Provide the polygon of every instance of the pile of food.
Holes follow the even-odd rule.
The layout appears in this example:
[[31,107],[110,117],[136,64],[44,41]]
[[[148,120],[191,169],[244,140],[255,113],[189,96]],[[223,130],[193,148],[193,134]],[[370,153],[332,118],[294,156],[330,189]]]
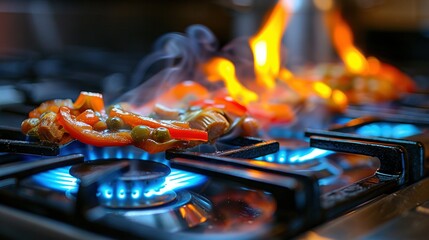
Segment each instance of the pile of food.
[[124,104],[113,105],[106,108],[101,93],[82,92],[74,103],[71,99],[60,99],[47,101],[29,113],[29,118],[23,121],[21,128],[23,133],[41,140],[62,145],[66,144],[75,139],[83,143],[100,147],[133,145],[150,153],[155,153],[174,148],[180,149],[193,147],[203,143],[213,143],[216,139],[231,133],[243,135],[255,135],[258,131],[258,126],[255,120],[248,116],[246,108],[228,97],[193,102],[187,109],[170,109],[160,105],[154,105],[150,116],[144,116],[133,112],[132,108]]
[[373,56],[368,56],[361,52],[355,43],[353,31],[343,16],[338,8],[333,8],[326,12],[326,21],[334,48],[341,59],[343,63],[329,63],[316,65],[312,70],[307,69],[303,75],[308,78],[323,82],[332,88],[343,91],[347,96],[350,103],[359,105],[364,104],[376,104],[399,99],[404,95],[415,90],[415,84],[412,79],[399,69]]
[[364,73],[354,73],[350,71],[342,64],[321,64],[312,69],[305,69],[303,76],[317,81],[321,81],[332,88],[341,90],[346,94],[348,99],[351,104],[365,104],[380,103],[399,99],[405,94],[415,91],[415,85],[412,79],[393,66],[380,62],[374,58],[369,58],[368,65],[369,70]]

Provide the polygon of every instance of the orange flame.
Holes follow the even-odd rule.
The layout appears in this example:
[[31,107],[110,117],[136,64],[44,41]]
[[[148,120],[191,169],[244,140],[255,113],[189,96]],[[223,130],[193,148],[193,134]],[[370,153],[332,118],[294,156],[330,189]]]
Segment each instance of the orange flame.
[[370,92],[380,100],[390,100],[399,97],[401,93],[411,91],[415,88],[414,83],[409,77],[396,68],[385,63],[380,62],[376,57],[366,57],[354,46],[354,42],[352,31],[342,17],[339,11],[335,10],[328,15],[328,24],[331,28],[332,39],[334,46],[345,65],[348,73],[355,74],[364,77],[374,77],[373,84],[370,84],[370,81],[361,81],[362,84],[361,89],[363,94],[366,94]]
[[280,70],[280,58],[281,40],[290,17],[289,9],[285,1],[279,1],[274,8],[260,31],[253,37],[249,41],[254,57],[256,80],[259,85],[272,90],[275,86],[276,79]]
[[[327,100],[329,107],[336,106],[332,109],[343,110],[347,104],[347,98],[340,90],[333,90],[327,85],[321,82],[317,82],[306,80],[296,78],[289,70],[281,66],[281,45],[283,35],[290,18],[290,8],[285,0],[280,0],[275,6],[269,15],[265,23],[261,28],[258,33],[249,39],[249,45],[252,51],[254,59],[254,69],[256,86],[251,84],[251,90],[242,85],[236,75],[235,65],[227,59],[219,57],[215,57],[203,65],[203,69],[209,81],[223,81],[227,90],[229,95],[242,104],[248,106],[251,113],[267,119],[280,122],[287,122],[293,120],[294,116],[292,108],[287,105],[298,101],[284,99],[284,103],[278,100],[276,96],[287,96],[296,100],[309,99],[312,95]],[[291,90],[297,92],[291,94]],[[279,82],[284,84],[278,86]],[[258,90],[256,94],[253,90]]]
[[350,28],[342,18],[340,12],[334,12],[332,15],[331,24],[333,28],[333,39],[334,45],[341,58],[345,64],[348,70],[352,73],[363,73],[367,72],[368,65],[367,60],[363,54],[354,46],[353,41],[353,35]]
[[218,57],[214,58],[203,66],[206,74],[209,81],[218,81],[222,79],[225,83],[225,87],[226,87],[231,97],[237,101],[241,103],[246,105],[250,103],[250,102],[254,102],[258,100],[258,95],[245,87],[239,81],[236,76],[235,67],[232,62],[224,58]]
[[[256,77],[256,83],[264,89],[273,89],[276,85],[276,81],[279,75],[281,69],[280,64],[281,40],[289,18],[289,12],[285,1],[280,0],[275,6],[264,25],[256,35],[249,39],[249,43],[254,57],[254,69]],[[234,63],[224,58],[217,57],[204,64],[203,69],[205,73],[210,81],[216,81],[223,80],[229,94],[237,101],[245,105],[260,100],[257,94],[240,83],[236,76]]]

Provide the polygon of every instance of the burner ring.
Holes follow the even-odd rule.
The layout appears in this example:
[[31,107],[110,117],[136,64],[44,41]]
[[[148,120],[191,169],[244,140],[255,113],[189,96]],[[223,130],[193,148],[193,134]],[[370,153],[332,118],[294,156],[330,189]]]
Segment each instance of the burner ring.
[[167,165],[157,162],[147,160],[129,159],[102,159],[85,162],[85,163],[73,166],[70,170],[70,174],[77,178],[81,178],[95,171],[101,170],[121,161],[129,161],[129,170],[117,178],[101,182],[97,194],[101,205],[111,208],[143,208],[159,206],[170,202],[176,199],[177,195],[173,190],[164,189],[165,179],[171,173],[171,169]]
[[[173,201],[177,198],[177,194],[173,191],[162,192],[162,194],[151,194],[147,196],[146,193],[141,192],[137,195],[132,189],[127,187],[123,188],[116,188],[116,190],[113,186],[110,190],[106,190],[106,187],[106,186],[100,188],[97,194],[100,204],[105,207],[115,209],[140,209],[147,208],[156,207],[164,205]],[[109,195],[106,195],[106,191],[109,191],[110,191]]]
[[98,160],[94,160],[88,161],[84,163],[73,166],[69,171],[71,175],[79,179],[95,171],[104,169],[109,167],[114,164],[118,163],[120,161],[129,161],[130,170],[122,175],[120,179],[124,181],[145,180],[150,180],[152,179],[165,177],[171,173],[171,169],[166,165],[158,162],[146,160],[132,159],[100,159]]

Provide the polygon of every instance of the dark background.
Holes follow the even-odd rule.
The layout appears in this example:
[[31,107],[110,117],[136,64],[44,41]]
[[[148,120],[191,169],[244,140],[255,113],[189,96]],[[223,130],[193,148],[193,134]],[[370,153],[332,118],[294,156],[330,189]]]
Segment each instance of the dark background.
[[[0,4],[0,57],[28,50],[44,54],[63,54],[76,49],[94,49],[110,52],[143,55],[149,52],[157,38],[168,32],[182,32],[191,24],[204,24],[215,33],[222,46],[238,36],[249,36],[256,32],[262,22],[263,17],[275,3],[275,0],[209,0],[205,1],[191,0],[170,1],[166,0],[149,1],[145,0],[106,1],[26,0],[2,0]],[[427,61],[429,57],[429,2],[422,0],[348,0],[350,1],[335,1],[340,6],[346,18],[354,29],[358,46],[366,53],[380,57],[392,62],[409,61]],[[292,44],[291,48],[309,49],[289,55],[293,58],[300,58],[299,63],[306,61],[322,61],[329,57],[314,56],[321,33],[320,18],[321,12],[313,4],[318,0],[297,0],[295,4],[296,8],[285,38],[286,43]],[[298,41],[302,46],[296,46]]]
[[[187,0],[173,1],[163,0],[151,1],[145,0],[99,1],[41,0],[0,0],[0,110],[6,106],[15,111],[11,104],[20,103],[34,105],[51,98],[75,98],[81,90],[102,92],[110,101],[129,89],[131,79],[141,59],[150,53],[156,39],[169,32],[184,32],[189,25],[202,24],[208,27],[219,40],[220,46],[224,46],[235,38],[254,34],[262,24],[264,17],[277,1],[273,0]],[[429,67],[429,1],[421,0],[348,0],[344,1],[322,0],[288,0],[292,3],[293,15],[283,40],[284,44],[287,48],[287,63],[291,66],[299,66],[329,61],[338,61],[338,57],[333,50],[323,20],[323,12],[316,3],[333,3],[341,9],[345,18],[353,29],[357,46],[367,55],[375,56],[404,70],[423,85],[428,85]]]
[[[252,34],[257,27],[263,16],[276,1],[240,1],[244,4],[235,4],[231,1],[204,1],[190,0],[170,1],[166,0],[148,1],[129,0],[123,1],[50,1],[46,0],[26,1],[14,1],[0,1],[0,53],[6,53],[26,49],[47,53],[58,53],[73,47],[95,48],[113,52],[125,52],[132,53],[149,51],[152,45],[159,36],[169,32],[182,32],[191,24],[203,24],[210,28],[219,39],[221,43],[225,43],[238,35]],[[246,23],[242,24],[243,17]]]

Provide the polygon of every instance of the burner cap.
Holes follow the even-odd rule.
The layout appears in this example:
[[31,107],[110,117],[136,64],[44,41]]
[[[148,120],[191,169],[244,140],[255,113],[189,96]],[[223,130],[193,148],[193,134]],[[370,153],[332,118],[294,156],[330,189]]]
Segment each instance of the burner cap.
[[97,193],[100,203],[104,206],[114,208],[143,208],[163,205],[176,199],[177,194],[173,191],[164,189],[165,179],[171,172],[170,168],[164,164],[157,162],[145,160],[129,159],[110,159],[106,160],[96,160],[90,161],[74,166],[70,169],[70,174],[77,178],[81,178],[90,173],[110,167],[111,165],[120,161],[129,161],[129,170],[117,178],[107,181],[101,183]]
[[71,175],[77,178],[81,178],[90,173],[107,168],[121,161],[129,161],[130,170],[122,175],[120,179],[125,181],[144,180],[150,180],[156,178],[161,178],[166,176],[170,174],[171,172],[170,168],[167,165],[157,162],[145,160],[129,159],[102,159],[96,160],[88,161],[84,163],[73,166],[70,170]]

